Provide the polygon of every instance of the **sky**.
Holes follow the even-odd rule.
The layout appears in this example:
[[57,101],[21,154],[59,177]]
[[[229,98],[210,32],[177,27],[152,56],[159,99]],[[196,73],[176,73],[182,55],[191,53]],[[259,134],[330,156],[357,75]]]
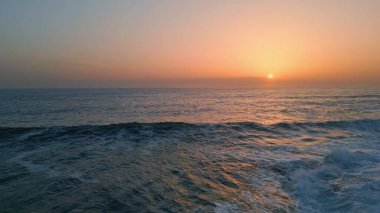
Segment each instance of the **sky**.
[[313,84],[317,83],[334,85],[345,84],[380,84],[380,0],[374,0],[261,0],[115,0],[111,1],[97,0],[66,0],[62,1],[40,0],[0,0],[0,88],[58,87],[192,87],[212,85],[253,86],[264,84]]

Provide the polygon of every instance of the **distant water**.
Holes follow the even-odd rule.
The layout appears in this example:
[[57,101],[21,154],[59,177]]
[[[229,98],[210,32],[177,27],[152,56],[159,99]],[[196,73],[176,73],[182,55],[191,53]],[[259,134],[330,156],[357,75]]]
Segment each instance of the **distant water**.
[[55,90],[0,90],[0,212],[231,212],[379,212],[380,206],[380,90],[306,89],[241,89],[237,90],[207,89],[59,89]]

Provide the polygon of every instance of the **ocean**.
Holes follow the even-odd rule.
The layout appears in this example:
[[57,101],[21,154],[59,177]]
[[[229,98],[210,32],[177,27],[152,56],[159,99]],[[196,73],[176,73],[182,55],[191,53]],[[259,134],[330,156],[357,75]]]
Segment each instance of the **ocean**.
[[327,212],[380,212],[380,89],[50,89],[8,90],[2,89],[0,96],[0,212]]

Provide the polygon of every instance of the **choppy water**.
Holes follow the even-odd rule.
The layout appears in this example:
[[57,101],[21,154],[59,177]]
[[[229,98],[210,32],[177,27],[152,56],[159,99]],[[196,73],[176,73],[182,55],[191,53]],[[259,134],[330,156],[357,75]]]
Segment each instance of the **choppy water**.
[[0,96],[0,212],[7,212],[231,212],[379,212],[380,206],[380,90],[230,90],[172,89],[168,90],[152,89],[122,89],[115,90],[1,90]]

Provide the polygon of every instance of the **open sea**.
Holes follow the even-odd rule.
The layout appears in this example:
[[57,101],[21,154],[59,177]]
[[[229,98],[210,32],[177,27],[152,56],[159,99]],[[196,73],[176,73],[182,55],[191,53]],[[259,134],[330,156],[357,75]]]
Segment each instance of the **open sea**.
[[27,90],[0,90],[0,212],[199,212],[380,212],[380,89],[31,89]]

